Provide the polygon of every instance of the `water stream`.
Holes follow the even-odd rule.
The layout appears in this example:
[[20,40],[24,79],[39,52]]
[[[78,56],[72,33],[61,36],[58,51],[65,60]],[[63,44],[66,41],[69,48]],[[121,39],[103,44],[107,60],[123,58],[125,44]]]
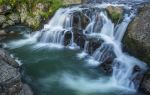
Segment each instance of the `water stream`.
[[[128,25],[135,15],[134,11],[129,7],[124,5],[118,5],[116,4],[111,6],[119,6],[123,8],[129,12],[124,13],[123,19],[121,23],[115,24],[111,21],[105,10],[106,7],[111,4],[100,4],[102,5],[97,5],[82,7],[80,5],[67,8],[63,8],[59,9],[51,20],[45,25],[43,29],[32,34],[23,37],[23,38],[8,42],[7,43],[7,47],[12,54],[20,59],[23,64],[22,69],[23,80],[29,84],[32,88],[35,94],[36,95],[133,95],[137,95],[138,84],[134,81],[137,76],[147,69],[145,63],[133,57],[122,51],[122,40]],[[88,54],[89,42],[87,39],[84,44],[84,48],[81,48],[75,41],[75,32],[73,28],[73,14],[76,12],[80,12],[87,16],[90,22],[82,32],[84,36],[99,39],[104,41],[101,44],[92,54]],[[94,69],[104,63],[112,56],[112,74],[108,75],[100,69]],[[71,33],[71,37],[68,45],[65,46],[64,42],[66,33]],[[90,16],[82,11],[91,10],[93,8],[98,9]],[[135,71],[136,66],[140,68],[140,71]]]

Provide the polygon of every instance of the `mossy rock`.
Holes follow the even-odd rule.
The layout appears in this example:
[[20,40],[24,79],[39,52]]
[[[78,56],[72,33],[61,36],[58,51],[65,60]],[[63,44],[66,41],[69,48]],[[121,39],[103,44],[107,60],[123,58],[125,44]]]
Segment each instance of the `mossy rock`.
[[150,65],[150,14],[149,16],[150,12],[150,4],[147,4],[143,5],[143,6],[139,8],[139,11],[137,15],[134,19],[129,25],[127,31],[123,40],[123,41],[126,46],[129,53],[140,59]]
[[[51,17],[58,9],[59,8],[63,6],[63,2],[60,0],[0,0],[0,14],[4,15],[8,18],[7,14],[11,16],[9,18],[12,20],[10,21],[14,21],[18,23],[19,23],[19,20],[17,19],[20,19],[20,23],[23,24],[25,24],[29,26],[35,30],[36,30],[40,28],[43,26],[44,22],[50,18],[48,17]],[[15,14],[16,15],[11,15],[11,14]],[[9,14],[8,13],[9,11]]]
[[120,7],[114,6],[116,7],[112,6],[108,6],[106,9],[109,16],[114,23],[117,23],[122,19],[123,15],[123,9]]

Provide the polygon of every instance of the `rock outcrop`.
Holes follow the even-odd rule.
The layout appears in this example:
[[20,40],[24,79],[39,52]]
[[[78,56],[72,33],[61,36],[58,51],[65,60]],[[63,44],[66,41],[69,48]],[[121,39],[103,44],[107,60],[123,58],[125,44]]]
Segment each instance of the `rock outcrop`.
[[[5,50],[1,49],[0,50],[0,95],[33,95],[33,94],[29,87],[22,83],[21,80],[21,76],[19,70],[18,66],[19,68],[19,66],[17,62],[11,57],[10,56]],[[23,91],[26,90],[28,91]],[[29,94],[26,94],[27,93]]]
[[[36,30],[42,27],[44,22],[50,18],[48,17],[50,17],[54,14],[56,10],[62,6],[63,6],[63,2],[59,0],[55,0],[49,1],[50,0],[44,1],[38,1],[31,0],[27,1],[9,0],[4,0],[0,2],[0,30],[4,30],[4,29],[9,27],[10,26],[18,24],[23,24],[28,26]],[[5,34],[7,34],[6,32],[5,30]],[[0,34],[4,34],[2,33],[0,33]]]
[[150,64],[150,14],[149,16],[150,12],[150,4],[147,4],[143,5],[143,6],[139,8],[139,11],[137,15],[131,23],[130,23],[125,36],[124,39],[124,43],[127,48],[128,52],[133,55],[145,62],[149,64]]
[[147,71],[145,74],[140,86],[140,89],[141,91],[146,93],[146,95],[150,95],[150,71]]
[[109,5],[106,9],[108,13],[108,14],[113,22],[116,23],[120,21],[122,19],[123,15],[123,9],[120,7],[110,6]]
[[[124,38],[123,41],[123,42],[125,45],[125,50],[129,52],[132,56],[133,55],[143,61],[149,65],[150,65],[150,14],[149,16],[150,12],[150,4],[145,4],[143,5],[139,8],[138,13],[132,22],[130,23]],[[147,71],[144,76],[139,89],[143,91],[148,95],[150,94],[150,71]]]

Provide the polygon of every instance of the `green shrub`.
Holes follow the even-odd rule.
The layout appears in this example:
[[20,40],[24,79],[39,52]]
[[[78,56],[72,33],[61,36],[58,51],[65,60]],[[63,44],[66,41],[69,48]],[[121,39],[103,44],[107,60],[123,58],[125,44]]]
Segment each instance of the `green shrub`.
[[109,14],[113,22],[115,23],[119,22],[122,18],[122,14],[115,12],[111,12],[113,13]]

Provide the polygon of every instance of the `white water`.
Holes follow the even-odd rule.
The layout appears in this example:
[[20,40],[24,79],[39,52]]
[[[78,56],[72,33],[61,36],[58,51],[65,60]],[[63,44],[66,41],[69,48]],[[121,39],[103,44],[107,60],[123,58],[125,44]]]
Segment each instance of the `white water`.
[[88,49],[89,41],[86,41],[84,45],[84,48],[82,52],[77,55],[77,57],[81,59],[86,57],[88,54]]
[[[106,12],[104,11],[99,11],[96,15],[91,18],[89,16],[90,20],[90,23],[89,23],[83,33],[87,36],[91,36],[99,39],[103,39],[104,41],[100,47],[94,52],[90,58],[86,59],[88,64],[91,66],[98,66],[108,59],[113,52],[116,56],[117,57],[113,59],[113,73],[111,77],[109,79],[105,80],[105,78],[101,78],[94,80],[91,79],[86,76],[79,76],[74,79],[73,77],[68,74],[61,78],[60,79],[61,83],[65,84],[68,88],[82,92],[86,92],[90,93],[95,92],[105,92],[110,91],[114,89],[123,89],[131,91],[135,91],[136,89],[134,82],[132,80],[136,74],[135,72],[134,74],[134,68],[135,66],[139,66],[142,70],[146,69],[146,67],[144,63],[133,57],[126,54],[122,51],[121,41],[125,33],[127,27],[134,15],[133,13],[127,14],[124,15],[123,21],[119,24],[115,26],[112,22],[108,17]],[[30,43],[31,44],[36,43],[35,47],[43,47],[47,46],[60,48],[64,47],[64,41],[65,33],[67,32],[71,32],[72,37],[71,35],[70,43],[67,47],[71,49],[77,48],[78,47],[74,41],[73,22],[73,13],[76,11],[80,11],[84,9],[85,8],[74,7],[73,8],[69,8],[59,9],[52,19],[51,19],[49,23],[45,25],[43,29],[32,35],[27,39],[18,41],[10,44],[12,46],[15,44],[16,47],[22,46],[22,45]],[[88,43],[90,43],[86,41],[85,44],[84,49],[82,53],[77,55],[79,58],[83,58],[88,55],[87,53]],[[98,28],[100,24],[100,19],[97,20],[97,18],[101,18],[102,20],[102,28],[99,30]]]

